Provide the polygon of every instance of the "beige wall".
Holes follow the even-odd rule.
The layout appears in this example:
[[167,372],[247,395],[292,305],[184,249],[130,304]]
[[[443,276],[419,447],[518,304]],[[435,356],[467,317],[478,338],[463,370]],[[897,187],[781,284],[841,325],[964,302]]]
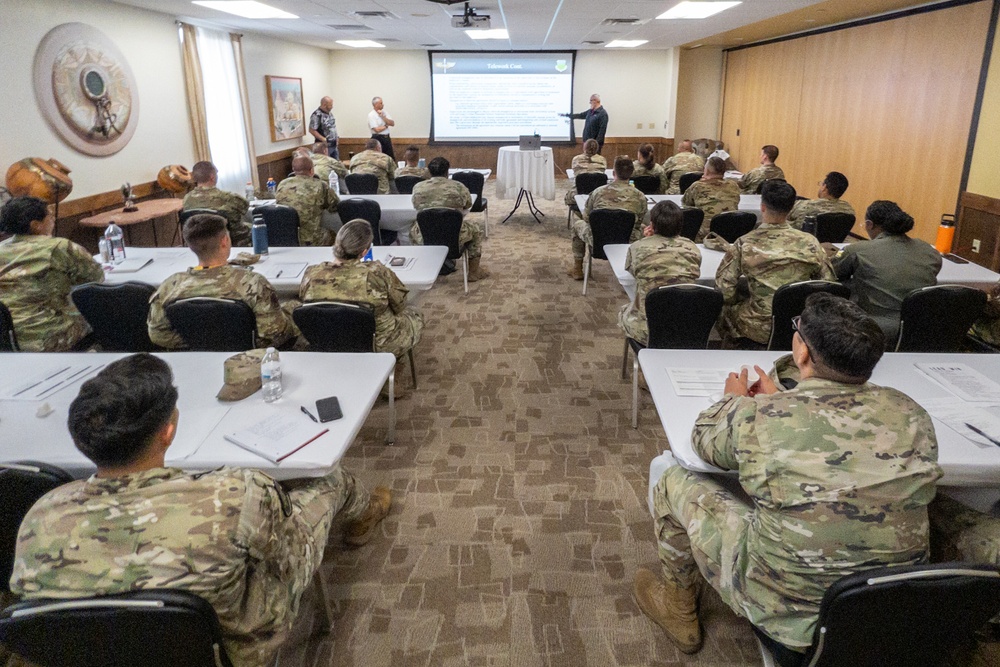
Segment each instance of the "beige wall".
[[677,98],[676,138],[680,140],[706,137],[718,139],[719,129],[720,98],[722,85],[724,56],[721,48],[701,47],[696,49],[680,50]]
[[1000,199],[1000,35],[994,35],[993,50],[989,66],[989,73],[985,89],[980,115],[976,140],[966,191]]

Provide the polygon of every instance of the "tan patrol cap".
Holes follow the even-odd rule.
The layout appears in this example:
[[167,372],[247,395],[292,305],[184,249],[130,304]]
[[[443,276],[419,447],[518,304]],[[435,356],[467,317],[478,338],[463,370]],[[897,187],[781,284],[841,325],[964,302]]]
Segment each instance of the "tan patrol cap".
[[217,395],[218,399],[224,401],[237,401],[248,397],[261,389],[260,365],[266,350],[262,349],[257,349],[235,354],[224,361],[224,384]]

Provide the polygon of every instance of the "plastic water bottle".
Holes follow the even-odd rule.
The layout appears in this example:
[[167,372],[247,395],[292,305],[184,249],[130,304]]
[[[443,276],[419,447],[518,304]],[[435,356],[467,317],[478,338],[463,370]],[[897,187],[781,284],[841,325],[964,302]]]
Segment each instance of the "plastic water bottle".
[[335,170],[331,169],[329,176],[329,187],[334,193],[339,194],[339,176]]
[[256,213],[253,217],[253,221],[251,230],[252,238],[253,254],[264,255],[269,254],[269,246],[267,228],[262,215]]
[[112,263],[116,265],[120,264],[126,259],[123,230],[113,222],[105,229],[104,237],[107,241],[110,258]]
[[245,188],[245,195],[248,202],[256,199],[255,190],[252,181],[248,181]]
[[271,403],[281,398],[283,392],[282,383],[282,374],[279,355],[278,351],[273,347],[268,347],[261,363],[261,376],[263,397],[265,402]]
[[272,178],[268,178],[266,183],[266,187],[269,193],[270,198],[274,198],[276,193],[276,181]]

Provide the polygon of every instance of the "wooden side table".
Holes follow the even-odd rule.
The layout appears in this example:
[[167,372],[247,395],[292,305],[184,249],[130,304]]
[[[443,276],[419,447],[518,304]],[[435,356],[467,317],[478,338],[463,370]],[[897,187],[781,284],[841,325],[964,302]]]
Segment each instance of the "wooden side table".
[[124,212],[123,207],[79,219],[79,225],[89,227],[104,228],[113,222],[125,230],[129,245],[131,245],[131,225],[148,222],[152,223],[154,245],[158,247],[158,241],[155,222],[158,218],[172,216],[176,224],[178,212],[182,210],[183,204],[182,199],[155,199],[143,201],[136,204],[139,210],[131,212]]

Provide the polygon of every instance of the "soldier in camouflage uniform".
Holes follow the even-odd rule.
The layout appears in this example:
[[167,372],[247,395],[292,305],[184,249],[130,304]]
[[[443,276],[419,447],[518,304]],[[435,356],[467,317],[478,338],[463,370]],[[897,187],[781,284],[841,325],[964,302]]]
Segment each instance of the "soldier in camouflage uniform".
[[333,250],[334,261],[308,267],[300,285],[299,297],[303,303],[319,301],[346,301],[368,304],[373,310],[376,322],[375,345],[376,352],[390,352],[400,359],[419,341],[424,322],[422,314],[414,308],[406,306],[407,289],[392,270],[378,261],[363,263],[359,260],[371,245],[373,236],[370,224],[363,220],[354,220],[346,223],[338,232]]
[[819,184],[817,199],[797,201],[787,219],[794,229],[802,229],[802,224],[806,217],[819,215],[825,213],[845,213],[854,216],[855,212],[852,206],[847,202],[840,199],[846,191],[849,185],[848,178],[839,172],[830,172]]
[[970,329],[969,334],[981,339],[991,345],[1000,347],[1000,281],[989,292],[987,302],[983,312]]
[[392,158],[382,152],[381,145],[377,139],[372,138],[366,141],[365,150],[353,156],[350,162],[350,173],[371,174],[377,176],[379,181],[378,194],[389,194],[390,186],[396,175],[396,163]]
[[622,307],[618,316],[618,325],[627,335],[645,345],[648,340],[648,328],[645,309],[645,297],[650,290],[666,285],[696,282],[700,274],[701,254],[696,245],[689,239],[679,236],[683,225],[683,215],[680,208],[672,202],[664,201],[657,203],[650,212],[649,235],[631,244],[626,257],[625,267],[636,279],[636,292],[634,301]]
[[301,598],[321,563],[334,516],[346,518],[344,541],[354,547],[369,541],[391,506],[391,494],[384,486],[369,492],[349,473],[338,467],[323,477],[280,483],[257,470],[228,468],[196,473],[165,467],[166,453],[178,428],[177,393],[168,363],[145,353],[115,361],[84,384],[69,410],[69,428],[76,446],[97,465],[97,475],[59,487],[39,500],[25,518],[17,542],[11,589],[24,598],[74,598],[169,587],[196,593],[216,609],[226,652],[236,667],[270,665],[296,619]]
[[168,277],[151,297],[147,323],[150,339],[155,344],[168,349],[185,348],[184,340],[171,326],[165,312],[166,306],[180,299],[195,297],[210,297],[236,299],[244,302],[253,310],[256,319],[259,347],[281,346],[299,334],[289,315],[282,310],[275,291],[265,277],[253,272],[252,268],[228,265],[231,244],[221,216],[206,214],[193,216],[184,226],[185,240],[198,257],[199,266]]
[[423,180],[431,178],[429,170],[425,167],[419,167],[419,147],[412,145],[405,150],[404,155],[405,166],[397,169],[395,174],[396,178],[404,176],[416,176]]
[[329,183],[331,170],[337,174],[339,183],[338,194],[345,193],[345,177],[349,173],[346,166],[340,160],[328,156],[328,146],[324,143],[316,143],[312,145],[312,151],[307,155],[312,161],[314,175],[322,181]]
[[783,171],[773,163],[779,155],[778,147],[771,145],[764,145],[760,157],[760,166],[745,174],[738,182],[742,194],[756,194],[759,188],[764,181],[772,179],[785,179]]
[[660,184],[656,194],[663,194],[666,188],[668,181],[662,166],[655,162],[655,157],[654,148],[651,143],[641,144],[638,150],[637,159],[633,161],[633,171],[632,178],[640,176],[654,176],[660,179]]
[[13,235],[0,243],[0,300],[10,311],[19,347],[24,351],[69,351],[90,332],[90,328],[69,297],[72,287],[89,282],[104,282],[103,269],[85,249],[65,238],[52,238],[56,219],[42,199],[23,196],[10,199],[0,210],[0,232]]
[[[724,256],[716,274],[716,285],[723,293],[725,304],[717,326],[726,343],[745,344],[735,339],[744,338],[760,345],[767,345],[771,330],[771,303],[774,292],[785,284],[806,280],[836,280],[825,251],[814,236],[791,228],[785,220],[795,201],[795,189],[785,181],[766,183],[762,193],[762,206],[763,218],[761,226],[736,240]],[[741,279],[746,279],[749,289],[748,294],[739,289]]]
[[704,213],[703,221],[695,239],[695,243],[701,243],[710,230],[711,219],[720,213],[739,210],[740,196],[739,188],[734,181],[723,178],[725,166],[721,158],[710,158],[706,163],[702,178],[689,186],[682,197],[682,205],[686,207],[693,207],[701,209]]
[[682,651],[692,654],[702,646],[697,603],[699,571],[731,609],[783,645],[800,652],[811,644],[821,599],[828,588],[843,576],[870,568],[921,563],[928,558],[928,505],[934,496],[936,480],[940,478],[937,445],[930,417],[917,403],[899,391],[867,383],[886,345],[881,330],[855,304],[822,292],[808,297],[793,343],[792,357],[802,376],[796,388],[782,392],[761,368],[762,382],[748,388],[746,371],[729,374],[723,398],[698,416],[692,434],[693,449],[704,461],[737,473],[743,497],[715,476],[689,472],[675,464],[666,468],[651,495],[662,576],[644,569],[636,575],[635,594],[642,610],[661,626]]
[[234,246],[241,247],[251,246],[251,226],[245,218],[249,205],[246,199],[239,195],[217,188],[218,170],[211,162],[202,161],[195,164],[191,172],[195,187],[183,199],[183,210],[202,209],[213,210],[226,219],[230,237]]
[[[588,139],[583,145],[584,153],[578,155],[573,158],[571,164],[571,168],[574,172],[574,177],[578,174],[585,173],[604,172],[607,168],[607,163],[605,158],[597,153],[599,145],[595,139]],[[579,211],[576,207],[575,202],[575,197],[577,193],[575,184],[567,192],[564,199],[565,203],[579,216]]]
[[278,184],[275,203],[292,207],[297,211],[299,217],[298,238],[301,246],[329,246],[332,241],[332,233],[321,225],[323,211],[335,212],[340,201],[338,195],[329,188],[328,182],[313,177],[312,162],[308,157],[293,157],[292,167],[295,175],[283,180]]
[[[436,157],[427,165],[432,179],[415,184],[412,194],[412,202],[415,210],[419,211],[430,208],[449,208],[461,211],[464,216],[459,237],[459,245],[466,249],[469,266],[468,280],[473,283],[490,275],[481,265],[482,243],[482,230],[478,223],[466,217],[473,204],[468,188],[460,182],[448,178],[450,164],[448,160],[442,157]],[[410,240],[412,245],[423,245],[423,237],[418,225],[415,221],[410,228]]]
[[692,151],[692,144],[690,140],[683,140],[680,145],[678,153],[666,160],[663,164],[665,194],[680,194],[680,177],[686,173],[703,171],[706,160]]
[[583,280],[583,270],[582,265],[587,247],[593,245],[593,237],[589,222],[590,212],[599,209],[618,209],[632,212],[636,217],[634,228],[630,238],[630,243],[639,240],[642,236],[643,221],[648,211],[647,201],[644,194],[628,183],[633,171],[633,162],[626,156],[618,156],[614,164],[615,181],[594,190],[588,197],[583,214],[583,220],[576,221],[573,226],[572,246],[574,262],[567,274],[577,280]]

